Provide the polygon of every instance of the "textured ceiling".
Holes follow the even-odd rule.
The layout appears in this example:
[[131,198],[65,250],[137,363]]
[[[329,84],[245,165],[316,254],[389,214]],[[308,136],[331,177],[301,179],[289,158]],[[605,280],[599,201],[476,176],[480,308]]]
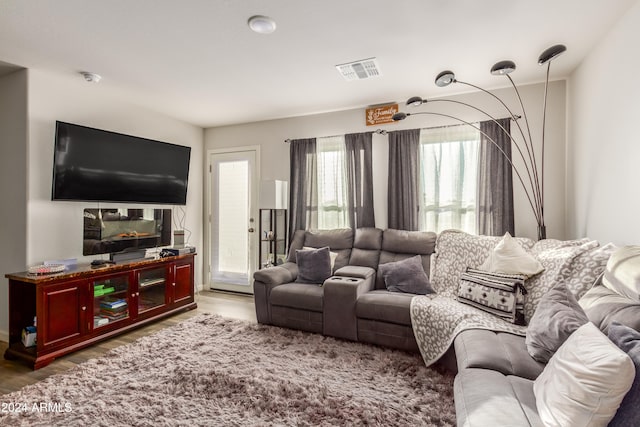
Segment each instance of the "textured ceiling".
[[[504,87],[506,79],[489,75],[490,66],[501,59],[512,59],[518,65],[513,77],[520,84],[542,81],[544,73],[535,60],[546,47],[563,42],[569,50],[552,64],[552,78],[565,78],[636,0],[547,0],[525,1],[503,0],[406,0],[388,1],[326,0],[322,1],[278,0],[135,0],[88,1],[84,0],[4,0],[0,2],[0,61],[25,67],[72,74],[87,70],[103,75],[101,84],[136,103],[203,127],[287,117],[361,107],[389,101],[402,101],[411,95],[440,96],[452,94],[456,87],[437,88],[432,81],[440,70],[453,69],[460,79],[488,88]],[[335,69],[334,65],[376,56],[383,76],[366,80],[346,82]],[[247,29],[246,20],[255,13],[271,16],[277,21],[277,30],[271,35],[258,35]]]

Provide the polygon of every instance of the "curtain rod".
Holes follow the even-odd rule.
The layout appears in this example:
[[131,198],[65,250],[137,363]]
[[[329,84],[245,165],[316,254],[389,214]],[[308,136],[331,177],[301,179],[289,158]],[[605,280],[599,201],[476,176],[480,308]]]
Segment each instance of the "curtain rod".
[[[376,129],[373,133],[384,135],[385,135],[389,132],[387,130],[381,129]],[[329,135],[331,136],[317,137],[315,138],[328,138],[332,137],[345,136],[343,135]],[[284,140],[285,143],[289,143],[293,140],[288,138]]]

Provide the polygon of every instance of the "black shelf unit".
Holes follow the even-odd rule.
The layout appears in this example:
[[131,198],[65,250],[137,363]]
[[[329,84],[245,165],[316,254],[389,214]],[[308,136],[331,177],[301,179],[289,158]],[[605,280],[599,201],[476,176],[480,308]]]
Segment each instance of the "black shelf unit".
[[259,263],[258,268],[263,268],[282,263],[286,261],[288,242],[288,234],[287,209],[260,209],[259,235],[260,239],[259,250]]

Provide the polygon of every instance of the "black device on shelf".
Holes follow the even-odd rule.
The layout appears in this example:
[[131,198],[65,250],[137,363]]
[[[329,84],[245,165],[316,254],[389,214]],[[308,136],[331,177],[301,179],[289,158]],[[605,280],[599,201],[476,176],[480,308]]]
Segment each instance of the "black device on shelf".
[[148,203],[185,205],[186,201],[190,156],[190,147],[178,145],[57,121],[56,126],[52,191],[52,200],[69,200]]

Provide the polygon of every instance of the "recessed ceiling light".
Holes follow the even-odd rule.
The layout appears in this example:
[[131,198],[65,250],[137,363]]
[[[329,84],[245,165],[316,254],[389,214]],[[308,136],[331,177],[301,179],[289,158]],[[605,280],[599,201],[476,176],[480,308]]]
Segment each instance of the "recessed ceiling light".
[[84,72],[80,72],[80,73],[84,78],[87,82],[96,83],[100,81],[102,77],[96,73],[86,72],[82,71]]
[[265,16],[259,15],[255,15],[248,19],[248,24],[251,30],[257,33],[262,34],[269,34],[275,31],[276,27],[276,23],[272,18]]

